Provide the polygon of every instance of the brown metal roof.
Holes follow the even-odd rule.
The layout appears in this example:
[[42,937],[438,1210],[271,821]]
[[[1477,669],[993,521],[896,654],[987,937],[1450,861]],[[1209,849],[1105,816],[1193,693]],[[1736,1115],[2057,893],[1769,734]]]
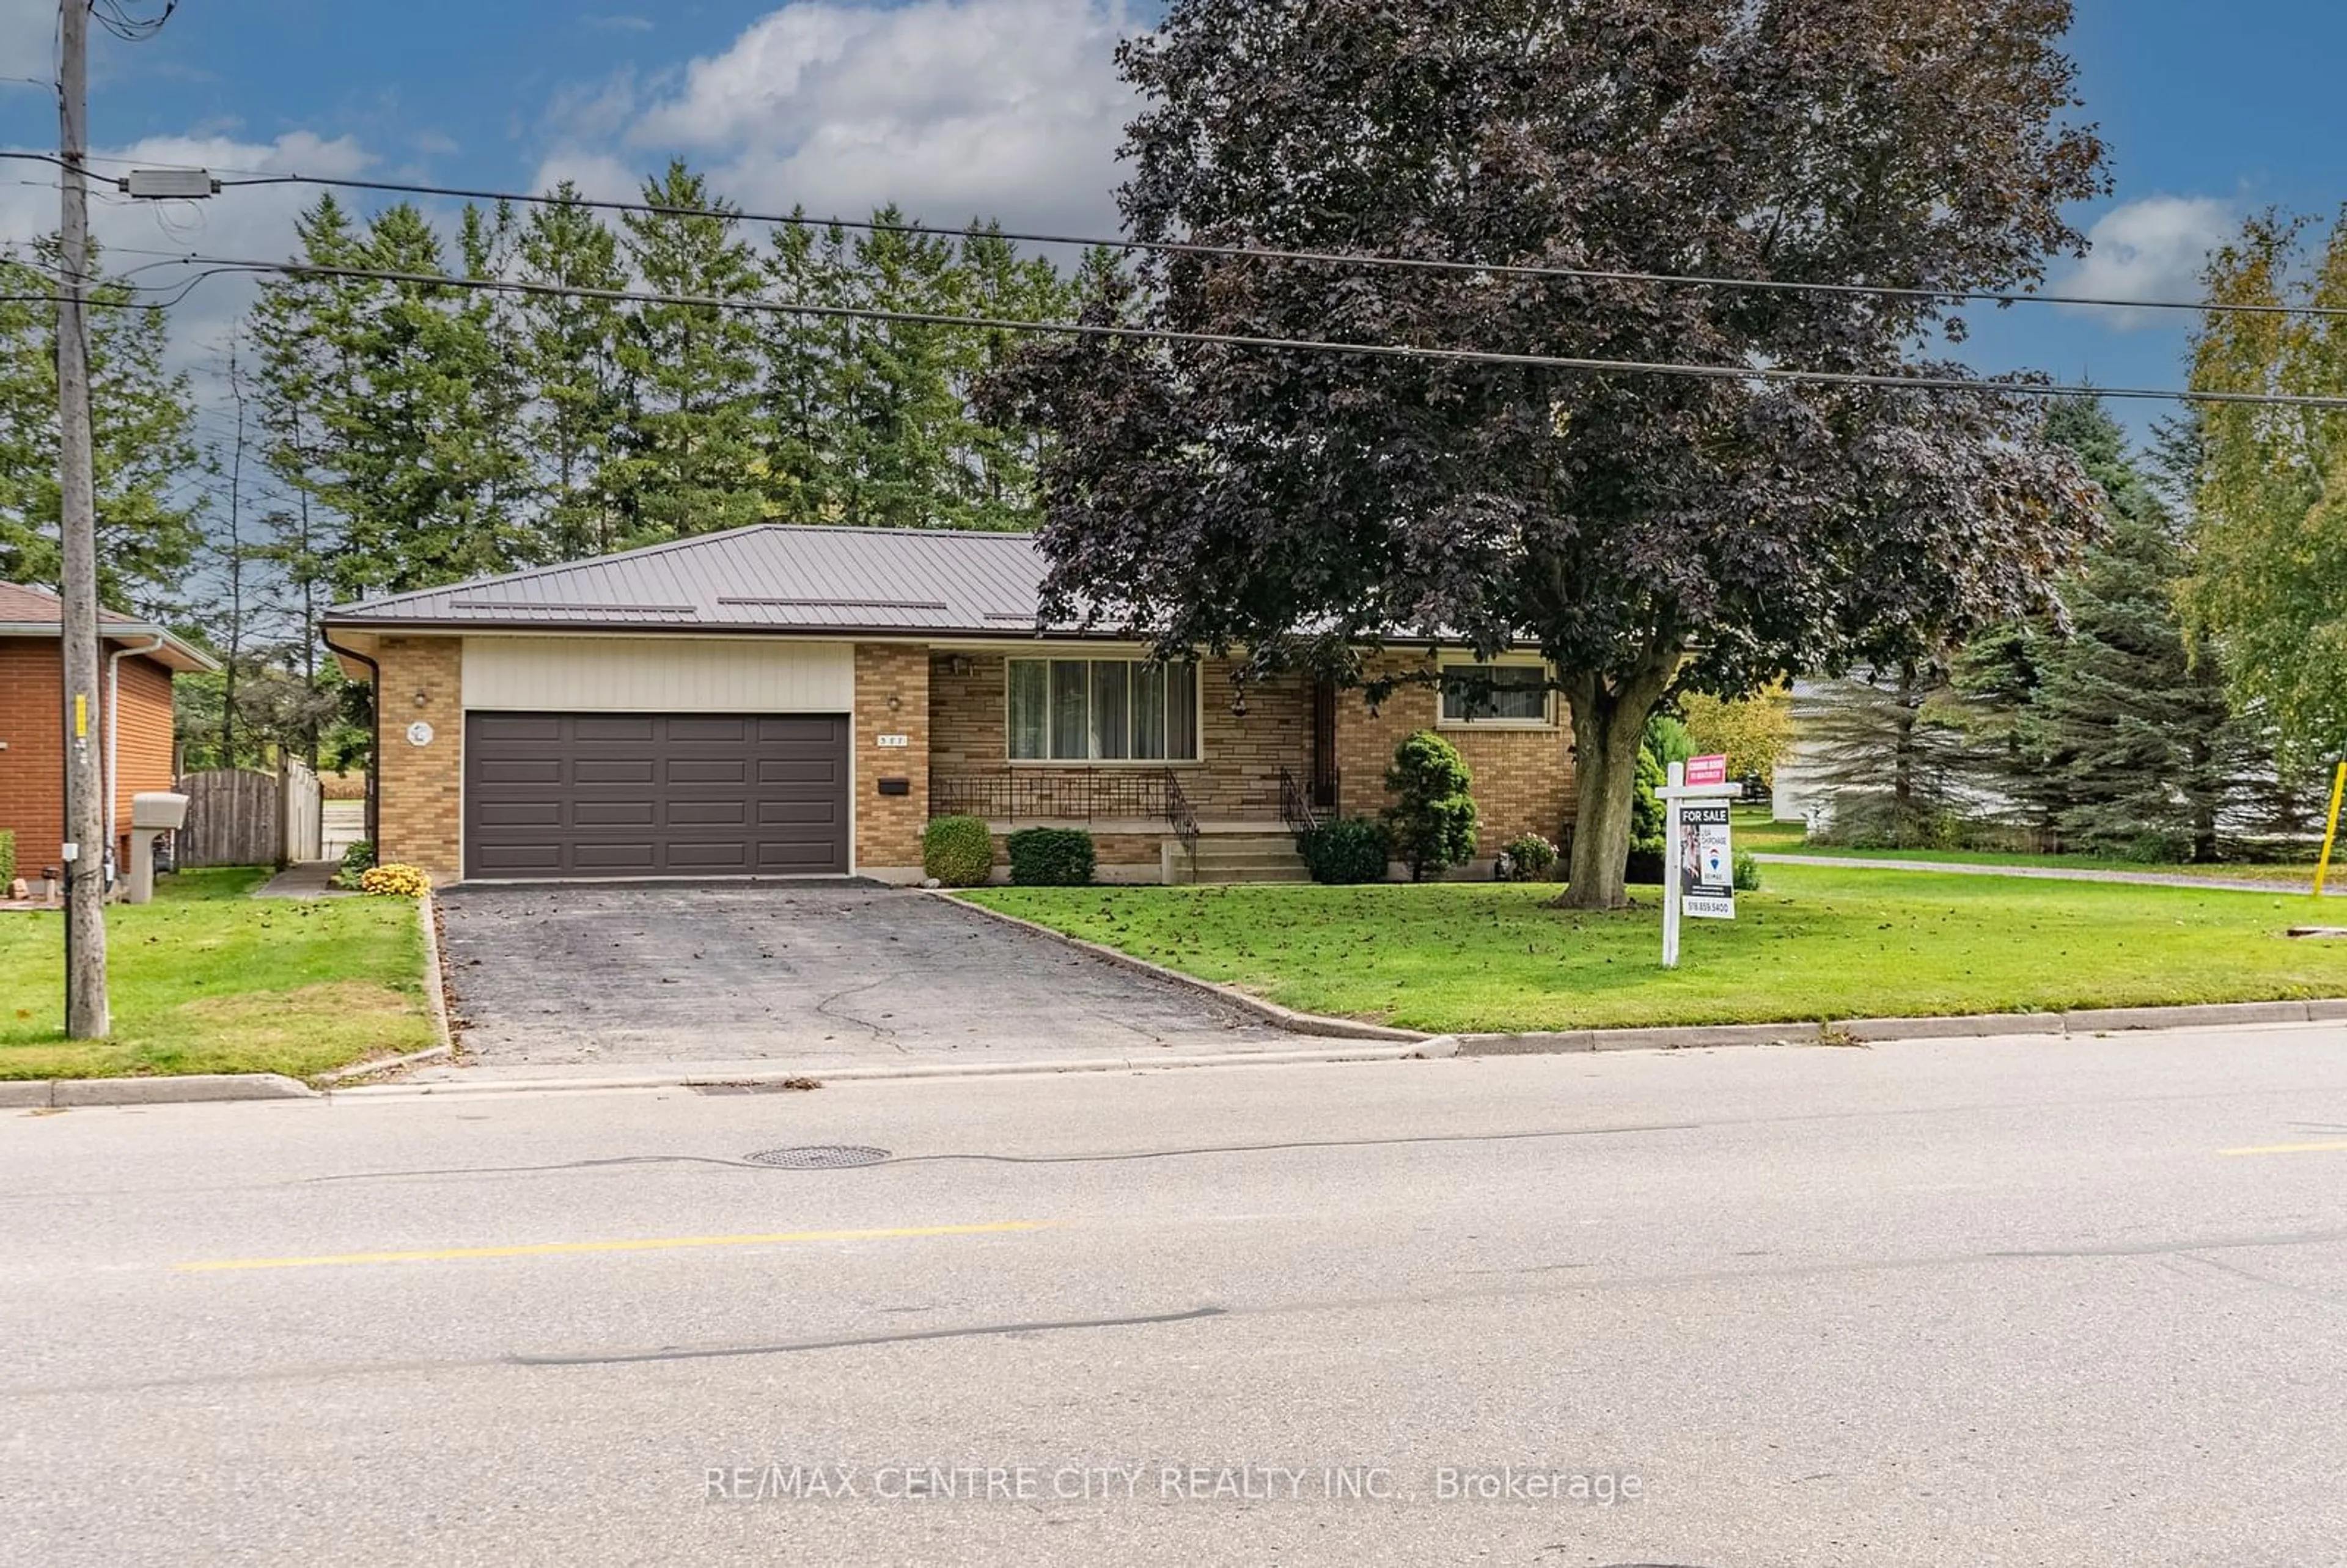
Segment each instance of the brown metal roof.
[[853,632],[1002,636],[1034,627],[1039,590],[1046,568],[1030,534],[774,525],[717,533],[618,554],[336,607],[325,617],[329,626],[522,627],[574,630],[649,628],[818,634]]

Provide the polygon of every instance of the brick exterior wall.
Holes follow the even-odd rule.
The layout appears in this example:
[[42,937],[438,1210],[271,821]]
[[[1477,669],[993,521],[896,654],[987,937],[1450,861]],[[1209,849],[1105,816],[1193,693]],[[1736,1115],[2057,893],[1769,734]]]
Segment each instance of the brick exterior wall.
[[116,822],[119,830],[118,863],[126,871],[133,794],[170,790],[175,777],[175,723],[172,671],[150,660],[132,657],[120,661],[117,723]]
[[[376,656],[381,671],[376,696],[379,834],[378,861],[418,866],[438,884],[456,880],[462,874],[463,705],[461,638],[385,637]],[[406,738],[409,726],[419,719],[430,724],[435,733],[430,744],[417,748]]]
[[[1509,839],[1527,831],[1538,833],[1554,843],[1574,809],[1572,734],[1561,696],[1555,699],[1555,728],[1440,727],[1437,691],[1423,684],[1399,687],[1373,716],[1358,691],[1339,693],[1337,728],[1342,813],[1351,815],[1375,815],[1391,802],[1382,780],[1399,743],[1419,729],[1435,729],[1457,747],[1473,773],[1471,791],[1479,808],[1478,857],[1488,859]],[[1427,658],[1389,653],[1372,661],[1371,674],[1431,671],[1433,665]]]
[[59,643],[47,639],[0,640],[0,739],[7,747],[0,755],[0,828],[15,834],[18,876],[36,879],[45,866],[57,866],[63,834],[62,806],[63,732]]
[[[925,647],[860,643],[855,648],[854,742],[853,786],[856,871],[868,875],[917,873],[922,864],[921,835],[928,817],[933,702],[930,655]],[[903,795],[882,795],[878,784],[882,778],[908,779],[911,792]],[[881,748],[876,740],[882,734],[902,734],[908,742],[905,748]]]
[[[1308,774],[1309,699],[1307,685],[1294,677],[1246,689],[1246,714],[1233,713],[1232,662],[1209,660],[1199,671],[1203,711],[1200,763],[1172,764],[1192,808],[1203,821],[1278,821],[1281,803],[1279,771],[1284,766],[1303,782]],[[930,766],[935,773],[990,774],[1013,766],[1007,758],[1007,653],[935,655],[930,665]],[[1082,774],[1093,769],[1018,764],[1020,773],[1048,777]],[[1127,765],[1107,763],[1097,769],[1106,774]],[[1168,764],[1143,764],[1138,772]],[[968,672],[953,672],[957,659]]]
[[[59,861],[63,836],[64,719],[59,642],[46,638],[0,640],[0,828],[16,835],[18,875],[31,879]],[[174,726],[171,671],[146,658],[126,658],[119,664],[116,824],[118,865],[125,865],[132,794],[170,789],[174,779]],[[102,710],[92,714],[92,745],[104,756],[105,719]]]

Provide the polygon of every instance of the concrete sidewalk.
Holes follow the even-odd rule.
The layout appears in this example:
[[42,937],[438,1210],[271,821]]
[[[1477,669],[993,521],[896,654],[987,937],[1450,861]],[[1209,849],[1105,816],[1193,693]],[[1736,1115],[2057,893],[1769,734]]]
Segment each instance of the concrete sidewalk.
[[352,890],[331,886],[331,879],[341,869],[339,860],[298,863],[279,873],[253,894],[257,897],[309,899],[353,897]]

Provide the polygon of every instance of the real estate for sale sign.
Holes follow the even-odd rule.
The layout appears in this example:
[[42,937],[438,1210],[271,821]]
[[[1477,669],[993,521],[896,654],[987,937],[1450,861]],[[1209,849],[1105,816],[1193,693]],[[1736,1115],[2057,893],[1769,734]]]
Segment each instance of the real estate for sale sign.
[[1725,800],[1681,802],[1682,821],[1680,881],[1681,901],[1685,914],[1695,918],[1735,919],[1735,909],[1729,804]]

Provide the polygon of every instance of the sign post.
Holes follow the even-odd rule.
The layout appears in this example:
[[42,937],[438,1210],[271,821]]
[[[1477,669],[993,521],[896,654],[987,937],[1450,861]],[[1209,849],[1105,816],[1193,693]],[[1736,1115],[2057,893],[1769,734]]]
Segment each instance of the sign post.
[[1656,793],[1666,804],[1663,967],[1675,969],[1679,962],[1682,917],[1731,919],[1735,917],[1729,800],[1741,793],[1740,786],[1727,782],[1726,756],[1704,756],[1669,764],[1666,786]]

